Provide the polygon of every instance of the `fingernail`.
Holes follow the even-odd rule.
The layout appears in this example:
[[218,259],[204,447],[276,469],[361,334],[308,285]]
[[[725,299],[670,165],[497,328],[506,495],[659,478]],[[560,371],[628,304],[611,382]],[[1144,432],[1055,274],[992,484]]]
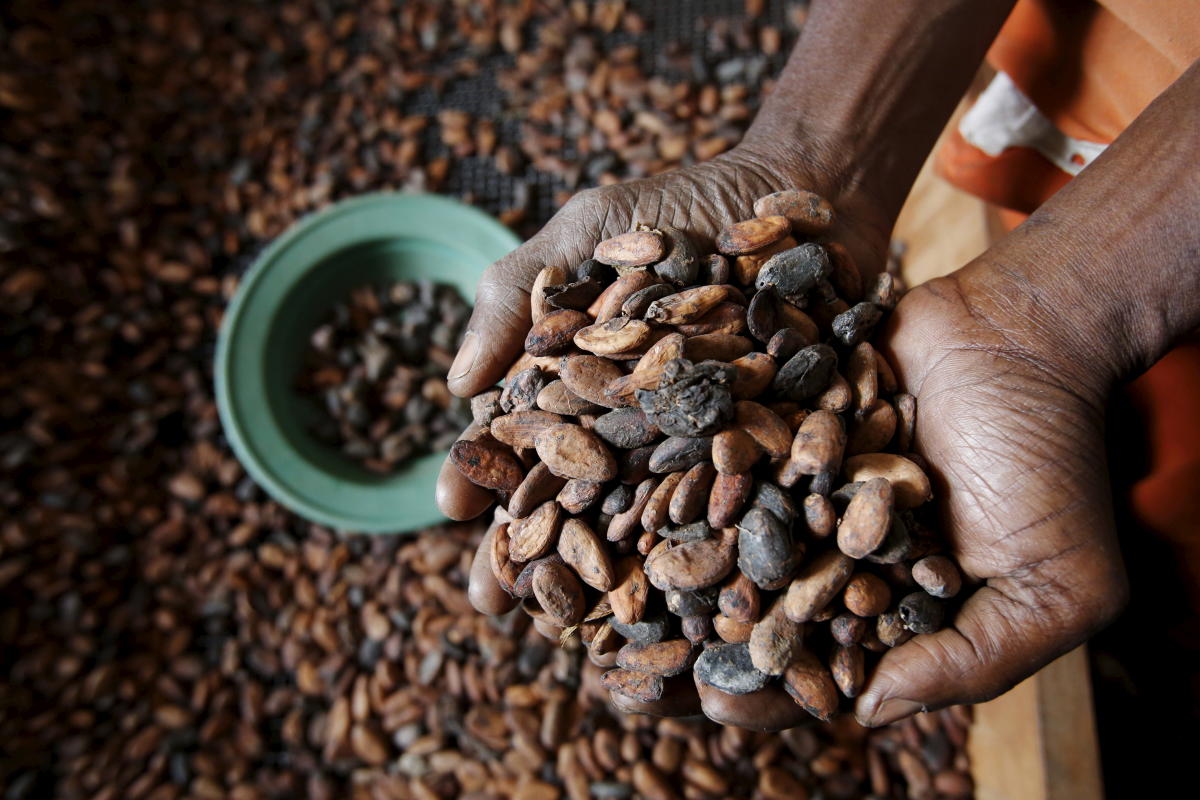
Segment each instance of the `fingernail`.
[[462,378],[472,370],[478,355],[479,345],[479,338],[474,331],[468,331],[465,335],[462,343],[448,373],[448,379],[452,381]]
[[863,713],[857,715],[860,723],[868,727],[876,727],[883,726],[922,710],[923,704],[903,698],[889,698],[871,709],[869,701],[868,707],[863,709]]

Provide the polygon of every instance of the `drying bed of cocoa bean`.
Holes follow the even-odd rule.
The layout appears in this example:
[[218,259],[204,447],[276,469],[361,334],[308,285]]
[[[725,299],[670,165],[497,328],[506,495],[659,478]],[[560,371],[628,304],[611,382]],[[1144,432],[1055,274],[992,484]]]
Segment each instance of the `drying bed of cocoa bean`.
[[[464,597],[465,563],[480,533],[469,525],[433,529],[410,541],[334,535],[284,512],[247,479],[221,436],[210,380],[216,328],[242,271],[262,247],[299,216],[341,198],[378,189],[422,188],[456,194],[529,232],[574,188],[643,175],[716,153],[737,142],[759,100],[757,77],[778,67],[803,15],[781,5],[699,3],[726,16],[691,20],[676,3],[517,3],[170,2],[13,1],[0,8],[0,331],[7,359],[0,375],[0,615],[0,784],[7,798],[557,797],[586,788],[595,797],[653,796],[663,777],[684,796],[962,797],[969,794],[962,710],[945,711],[867,734],[844,721],[771,737],[691,722],[615,717],[600,700],[597,671],[573,644],[561,649],[523,629],[520,615],[491,623],[469,613]],[[601,66],[615,76],[581,105],[579,76]],[[685,20],[686,43],[649,39],[665,17]],[[642,123],[613,134],[611,109]],[[470,87],[491,76],[503,89],[479,93]]]

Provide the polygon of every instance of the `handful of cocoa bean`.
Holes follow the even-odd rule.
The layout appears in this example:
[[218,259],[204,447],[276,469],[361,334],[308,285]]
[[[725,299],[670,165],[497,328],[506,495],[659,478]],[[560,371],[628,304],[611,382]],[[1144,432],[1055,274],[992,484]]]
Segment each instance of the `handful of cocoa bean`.
[[597,244],[593,257],[572,271],[546,266],[534,284],[527,350],[510,369],[504,386],[472,398],[474,424],[451,449],[452,462],[471,482],[495,491],[500,504],[490,557],[494,575],[547,635],[579,635],[597,664],[615,667],[603,675],[607,689],[647,703],[662,697],[664,679],[693,670],[697,679],[731,695],[753,692],[778,679],[798,704],[823,721],[860,692],[876,654],[943,625],[962,583],[959,572],[920,517],[932,486],[912,445],[916,408],[869,337],[898,298],[892,278],[884,272],[867,287],[847,250],[826,238],[834,220],[830,204],[810,191],[788,190],[758,199],[753,218],[728,226],[716,239],[716,253],[702,253],[683,230],[645,225]]

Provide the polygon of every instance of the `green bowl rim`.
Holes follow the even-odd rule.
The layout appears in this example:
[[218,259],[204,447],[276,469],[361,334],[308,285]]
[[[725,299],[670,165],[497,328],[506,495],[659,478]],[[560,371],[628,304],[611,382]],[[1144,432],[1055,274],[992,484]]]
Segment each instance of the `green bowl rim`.
[[[499,241],[507,243],[510,251],[520,245],[520,238],[500,222],[479,209],[441,195],[401,192],[377,192],[343,200],[299,218],[260,252],[240,281],[233,297],[227,306],[218,332],[213,375],[218,414],[227,440],[244,469],[270,495],[288,509],[310,521],[340,530],[364,533],[391,533],[411,530],[446,520],[439,512],[422,517],[419,513],[408,516],[417,520],[398,519],[394,522],[382,522],[377,519],[339,517],[330,513],[328,509],[295,492],[273,473],[269,458],[263,456],[249,441],[236,414],[229,377],[233,357],[232,344],[244,319],[243,312],[257,288],[266,278],[275,259],[297,239],[367,207],[382,203],[419,204],[429,206],[441,205],[449,212],[462,215]],[[422,457],[445,456],[443,451]],[[430,508],[436,509],[431,495]]]

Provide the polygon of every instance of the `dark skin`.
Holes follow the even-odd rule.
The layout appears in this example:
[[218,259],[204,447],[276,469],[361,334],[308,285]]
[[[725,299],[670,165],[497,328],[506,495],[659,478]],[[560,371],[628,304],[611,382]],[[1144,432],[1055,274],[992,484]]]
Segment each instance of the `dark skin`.
[[[886,653],[857,703],[856,715],[865,725],[883,725],[917,711],[992,698],[1083,641],[1119,614],[1129,592],[1116,540],[1103,437],[1104,405],[1114,387],[1140,373],[1200,322],[1200,177],[1194,167],[1196,131],[1200,129],[1200,66],[1193,65],[1102,156],[1019,228],[969,265],[909,292],[894,313],[882,346],[918,405],[917,448],[930,465],[942,515],[941,530],[967,576],[981,584],[945,631],[918,637]],[[850,247],[866,272],[878,269],[892,225],[917,171],[1012,4],[1010,0],[907,2],[814,2],[806,28],[773,94],[740,147],[715,161],[648,180],[581,193],[538,236],[490,269],[481,285],[470,330],[486,332],[475,353],[461,354],[451,373],[451,390],[467,396],[493,384],[519,351],[528,325],[528,288],[542,264],[575,265],[590,255],[596,242],[641,222],[673,224],[710,238],[724,224],[744,217],[756,196],[795,185],[822,193],[834,203],[841,227],[833,235]],[[656,705],[613,701],[625,710],[661,714],[703,713],[720,722],[757,729],[782,729],[809,718],[779,690],[733,698],[706,686],[676,686]],[[448,516],[465,520],[486,511],[492,497],[446,468],[439,486],[439,503]],[[472,570],[470,600],[484,613],[502,613],[514,604],[491,577],[486,558]]]

